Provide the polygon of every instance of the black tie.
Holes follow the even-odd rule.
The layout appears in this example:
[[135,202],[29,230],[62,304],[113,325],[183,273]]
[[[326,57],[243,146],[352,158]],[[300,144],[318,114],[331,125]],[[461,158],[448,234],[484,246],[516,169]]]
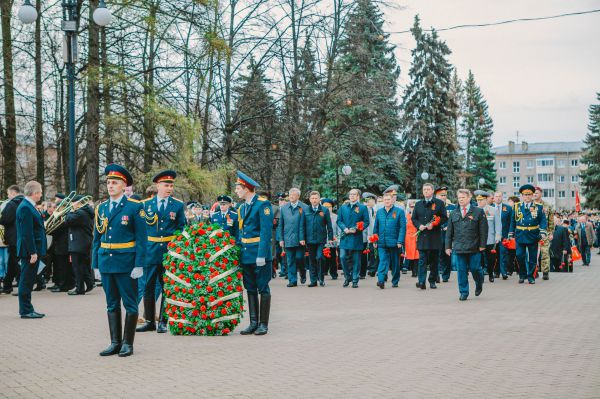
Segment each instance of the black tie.
[[111,207],[110,212],[113,213],[117,206],[117,202],[115,201],[111,201]]
[[163,213],[165,208],[165,201],[164,199],[160,199],[162,200],[160,201],[161,203],[159,211],[160,209],[160,213]]

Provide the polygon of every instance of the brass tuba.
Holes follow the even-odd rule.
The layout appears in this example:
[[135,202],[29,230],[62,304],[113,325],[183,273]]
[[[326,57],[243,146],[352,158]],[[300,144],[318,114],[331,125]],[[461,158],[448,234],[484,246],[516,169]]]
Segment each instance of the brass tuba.
[[75,202],[72,201],[77,194],[73,191],[59,203],[57,207],[45,224],[46,234],[51,234],[57,229],[64,223],[66,214],[73,211],[74,205],[79,205],[79,207],[87,205],[92,202],[92,197],[88,195]]

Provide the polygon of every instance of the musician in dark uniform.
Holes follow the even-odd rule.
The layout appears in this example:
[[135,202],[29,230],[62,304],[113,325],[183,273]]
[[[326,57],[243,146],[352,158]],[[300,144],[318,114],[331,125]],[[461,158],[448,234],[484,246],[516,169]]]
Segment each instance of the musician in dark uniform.
[[137,328],[137,332],[156,331],[160,333],[167,333],[167,321],[163,312],[164,302],[164,295],[161,300],[159,325],[157,330],[155,321],[156,293],[156,287],[157,279],[162,289],[164,282],[162,277],[164,273],[163,258],[168,249],[167,245],[175,236],[175,232],[184,230],[186,224],[185,205],[182,201],[173,197],[174,184],[177,174],[172,170],[166,170],[154,175],[153,180],[157,188],[157,194],[153,197],[142,201],[144,218],[147,226],[147,243],[146,262],[144,276],[144,324]]
[[522,284],[527,277],[529,284],[535,284],[534,272],[537,264],[538,244],[541,239],[546,241],[547,231],[546,233],[547,222],[543,207],[543,205],[533,202],[533,195],[536,188],[529,183],[520,187],[519,191],[521,194],[521,202],[517,202],[513,207],[513,211],[510,222],[509,238],[516,237],[516,256],[519,269],[519,283]]
[[237,235],[238,224],[237,213],[230,209],[234,200],[230,196],[226,195],[220,195],[217,199],[219,206],[219,211],[215,212],[211,217],[211,223],[219,224],[224,231],[228,231],[232,237],[236,237]]
[[[101,280],[106,297],[111,343],[104,351],[100,352],[100,356],[107,356],[117,354],[121,357],[132,355],[138,311],[137,298],[137,279],[143,275],[143,269],[146,265],[147,233],[144,208],[141,202],[124,196],[124,188],[133,184],[133,178],[125,168],[116,164],[110,164],[105,167],[107,190],[110,198],[96,207],[95,214],[95,224],[92,257],[92,264],[96,278]],[[121,319],[121,299],[126,310],[124,334],[122,336]]]
[[[244,173],[238,171],[235,191],[237,196],[243,201],[238,208],[238,244],[241,250],[240,260],[243,272],[243,282],[247,292],[250,324],[245,330],[241,331],[241,335],[265,335],[268,331],[271,297],[269,283],[271,276],[271,267],[272,257],[271,246],[273,219],[272,208],[268,200],[259,198],[254,191],[260,185]],[[260,293],[260,304],[258,297]]]
[[68,248],[75,277],[75,289],[67,294],[72,295],[83,295],[94,288],[94,280],[92,275],[90,266],[91,264],[90,259],[93,236],[94,211],[90,205],[81,203],[83,196],[78,195],[73,198],[72,206],[73,210],[65,215],[65,225],[68,229]]
[[[52,256],[52,263],[54,272],[56,276],[58,286],[55,286],[50,289],[51,292],[67,292],[75,286],[74,273],[70,260],[69,253],[68,227],[64,224],[62,224],[49,234],[52,236],[52,242],[50,248]],[[58,205],[65,199],[65,195],[61,193],[57,193],[55,196],[55,204]]]

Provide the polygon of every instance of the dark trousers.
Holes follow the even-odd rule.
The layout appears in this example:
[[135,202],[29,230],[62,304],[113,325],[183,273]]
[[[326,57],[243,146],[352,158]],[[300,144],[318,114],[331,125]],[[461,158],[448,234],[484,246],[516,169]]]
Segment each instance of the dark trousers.
[[[361,255],[361,264],[360,277],[366,277],[366,273],[370,272],[374,273],[377,272],[379,263],[375,255],[375,249],[372,243],[364,243],[364,249]],[[368,250],[368,253],[365,253],[365,250]]]
[[286,257],[282,256],[283,250],[279,244],[277,242],[276,247],[276,252],[275,250],[276,258],[277,262],[279,266],[279,277],[283,277],[287,275],[287,262]]
[[64,290],[70,289],[75,286],[74,272],[69,261],[69,254],[53,254],[53,261],[54,269],[58,279],[60,288]]
[[517,271],[516,262],[515,263],[516,257],[516,250],[511,249],[507,249],[506,254],[506,259],[507,257],[506,264],[506,270],[508,274],[512,274],[513,272]]
[[588,266],[591,260],[591,249],[589,245],[587,245],[587,242],[585,243],[582,242],[579,246],[579,250],[582,257],[583,266],[584,265]]
[[398,256],[399,248],[395,247],[381,247],[381,245],[378,249],[379,255],[379,262],[377,274],[378,280],[379,283],[383,283],[387,278],[388,273],[391,268],[392,274],[392,284],[397,285],[400,279],[401,274],[400,271],[400,266],[398,260]]
[[250,295],[251,294],[270,295],[270,290],[269,283],[271,279],[271,261],[267,260],[265,265],[260,267],[255,264],[242,264],[243,278],[244,287]]
[[521,244],[517,243],[516,252],[516,257],[519,269],[519,276],[521,280],[526,278],[530,281],[535,280],[534,273],[537,263],[538,242],[531,244]]
[[16,246],[8,246],[8,258],[7,269],[6,274],[3,281],[4,285],[4,290],[8,291],[12,290],[12,284],[13,280],[20,281],[19,274],[20,276],[20,272],[19,259],[18,261]]
[[34,264],[31,264],[29,258],[25,259],[20,259],[20,275],[18,288],[19,306],[19,314],[22,315],[32,313],[34,310],[31,300],[31,294],[36,279],[39,260]]
[[[144,268],[144,274],[143,279],[145,276],[145,284],[143,288],[143,298],[152,298],[156,301],[158,298],[157,292],[163,292],[164,283],[163,276],[164,272],[164,268],[162,264],[158,265],[153,265]],[[156,290],[158,285],[160,287],[160,291]]]
[[474,253],[460,254],[452,254],[457,264],[457,277],[459,290],[459,294],[468,296],[469,294],[468,273],[470,272],[476,284],[476,287],[479,288],[483,282],[484,276],[481,266],[481,261],[480,259],[482,254],[479,252]]
[[405,258],[404,261],[404,269],[409,270],[411,270],[412,276],[413,277],[417,277],[418,265],[419,260],[417,259],[409,259]]
[[358,283],[360,275],[360,266],[361,268],[360,260],[361,250],[345,249],[340,248],[340,261],[341,261],[345,279],[347,281],[351,281],[354,283]]
[[134,314],[138,314],[137,293],[137,280],[131,278],[129,273],[101,273],[103,289],[105,293],[107,306],[107,312],[121,312],[121,300],[127,313]]
[[309,256],[310,278],[310,283],[323,282],[324,278],[324,274],[323,270],[324,268],[323,253],[324,244],[307,244],[307,248]]
[[330,253],[331,257],[329,258],[325,258],[324,264],[325,262],[324,272],[322,273],[326,274],[329,273],[332,278],[337,278],[338,276],[338,271],[337,273],[338,267],[338,248],[334,247],[330,247]]
[[484,256],[483,256],[481,261],[482,267],[484,271],[484,274],[488,274],[490,276],[494,276],[497,267],[497,253],[494,248],[494,244],[488,244],[485,248]]
[[90,260],[89,256],[87,254],[77,253],[71,253],[70,256],[74,274],[75,284],[75,288],[77,292],[82,293],[86,292],[86,288],[93,287],[94,283],[94,279],[92,274]]
[[426,249],[424,250],[419,249],[418,277],[418,282],[421,284],[425,284],[427,273],[427,268],[428,266],[430,271],[428,279],[429,283],[435,283],[437,279],[438,272],[439,249],[431,250]]
[[298,275],[299,270],[302,279],[306,279],[306,270],[304,264],[305,248],[301,246],[296,247],[287,247],[285,248],[288,271],[288,279],[290,283],[295,284],[297,283]]
[[439,258],[440,272],[443,280],[447,280],[450,278],[452,267],[451,257],[446,254],[444,250],[439,251]]

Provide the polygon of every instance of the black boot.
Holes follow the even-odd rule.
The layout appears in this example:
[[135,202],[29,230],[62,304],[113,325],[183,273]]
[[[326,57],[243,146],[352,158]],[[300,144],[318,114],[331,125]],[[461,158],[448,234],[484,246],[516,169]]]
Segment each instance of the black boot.
[[129,356],[133,354],[133,346],[136,329],[136,325],[138,316],[138,313],[126,313],[125,321],[124,336],[123,345],[122,343],[121,349],[118,355],[120,357],[124,357]]
[[269,317],[270,313],[271,295],[261,295],[260,306],[260,322],[257,329],[255,330],[254,335],[263,335],[267,334],[268,330]]
[[157,329],[157,333],[166,333],[167,331],[167,318],[165,314],[164,313],[164,295],[161,295],[161,303],[159,317],[159,321]]
[[111,343],[106,349],[99,353],[100,356],[108,356],[118,354],[121,348],[122,342],[122,331],[121,312],[108,312],[107,314],[108,316],[109,328],[111,339]]
[[258,294],[256,293],[248,293],[248,302],[250,321],[250,325],[245,329],[240,332],[243,335],[248,335],[252,334],[257,330],[258,326]]
[[[136,328],[136,332],[156,331],[155,314],[155,303],[154,298],[147,298],[145,295],[143,300],[144,304],[144,314],[145,322],[141,326]],[[154,296],[154,293],[151,294]]]

